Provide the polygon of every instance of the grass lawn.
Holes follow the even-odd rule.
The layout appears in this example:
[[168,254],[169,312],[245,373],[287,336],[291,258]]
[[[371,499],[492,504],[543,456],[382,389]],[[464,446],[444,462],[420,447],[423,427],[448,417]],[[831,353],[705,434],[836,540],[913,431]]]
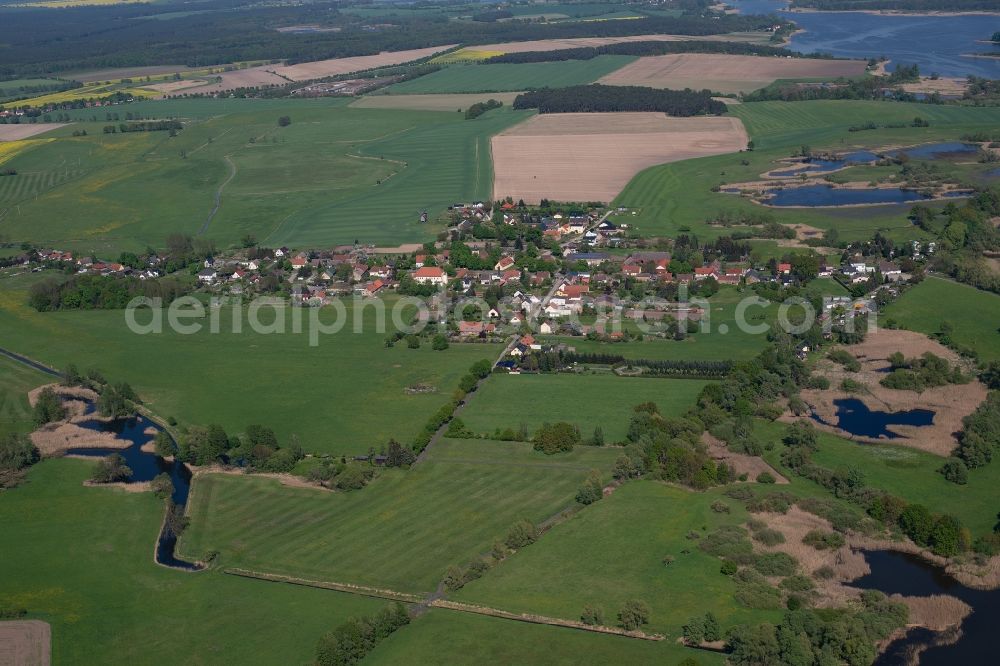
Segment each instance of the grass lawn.
[[[740,503],[726,499],[733,513],[717,514],[708,507],[722,495],[717,491],[698,493],[652,481],[637,481],[624,484],[614,494],[588,507],[476,581],[471,582],[453,596],[456,600],[478,603],[502,609],[576,619],[586,604],[600,605],[611,619],[625,601],[636,598],[644,600],[651,606],[650,630],[664,633],[671,642],[681,634],[681,626],[693,615],[710,611],[716,614],[724,630],[737,623],[780,617],[780,612],[749,611],[738,606],[733,599],[734,581],[720,573],[718,560],[700,551],[696,543],[685,538],[689,531],[711,530],[721,524],[741,522],[747,518]],[[666,567],[662,559],[669,555],[676,560]]]
[[491,377],[477,393],[461,416],[467,427],[477,433],[491,434],[497,429],[511,428],[515,431],[524,423],[532,433],[545,422],[566,421],[578,426],[584,439],[590,438],[596,426],[601,426],[607,443],[624,440],[635,405],[649,401],[655,401],[664,415],[679,415],[694,405],[697,396],[707,381],[682,379],[626,378],[608,374],[564,374],[508,375],[502,374]]
[[[346,100],[231,100],[190,101],[136,104],[129,111],[147,117],[179,117],[186,126],[175,138],[164,132],[102,133],[107,119],[96,112],[73,115],[82,121],[53,133],[54,141],[36,141],[4,164],[19,173],[0,182],[0,209],[9,209],[4,222],[9,239],[116,257],[118,250],[162,246],[171,232],[201,233],[226,247],[249,233],[268,245],[319,246],[359,241],[387,245],[430,240],[440,229],[434,219],[455,201],[488,197],[493,184],[488,138],[528,115],[503,108],[468,122],[458,113],[346,108]],[[420,212],[428,211],[432,224],[419,225]],[[277,117],[288,115],[292,125],[278,128]],[[221,191],[221,207],[210,221],[210,214]],[[77,129],[86,129],[88,137],[70,136]]]
[[453,65],[428,75],[394,85],[386,89],[387,94],[440,93],[463,93],[517,91],[545,87],[558,88],[590,83],[636,60],[633,56],[604,55],[588,60],[571,60],[555,62]]
[[886,309],[882,319],[893,318],[901,327],[928,334],[937,332],[942,322],[948,321],[954,328],[952,335],[957,343],[975,349],[983,360],[1000,360],[1000,331],[997,327],[1000,321],[996,315],[1000,310],[1000,296],[943,278],[930,277],[906,292]]
[[407,663],[435,663],[476,666],[483,664],[522,664],[526,666],[597,664],[677,664],[691,656],[704,666],[722,665],[723,655],[687,649],[671,641],[652,642],[549,626],[532,624],[437,609],[433,609],[402,630],[392,635],[367,656],[364,663],[374,666]]
[[181,541],[181,551],[192,558],[211,550],[219,550],[221,564],[323,580],[380,586],[410,592],[432,592],[450,564],[464,565],[479,554],[487,552],[495,539],[503,538],[510,526],[523,517],[538,522],[572,504],[578,487],[594,466],[609,470],[618,452],[612,449],[581,450],[557,457],[534,452],[530,445],[466,440],[455,443],[440,442],[442,450],[433,449],[427,460],[408,471],[386,470],[363,491],[340,493],[288,488],[271,479],[210,475],[196,479],[188,510],[193,522]]
[[[853,442],[825,432],[818,432],[819,449],[813,454],[814,461],[821,466],[834,470],[859,469],[864,473],[866,485],[885,490],[908,501],[923,504],[933,511],[953,515],[972,531],[974,538],[992,532],[997,520],[995,502],[996,490],[1000,485],[1000,465],[994,463],[970,472],[967,485],[957,485],[946,480],[936,471],[945,462],[943,458],[901,445],[893,444],[876,445]],[[785,448],[781,441],[787,427],[783,424],[757,420],[754,428],[764,441],[775,442],[776,448],[766,456],[770,462],[780,467],[780,452]],[[798,486],[818,486],[786,470],[784,474]]]
[[[212,334],[205,319],[202,331],[192,335],[173,334],[166,325],[162,334],[136,335],[127,328],[123,311],[68,311],[40,314],[26,304],[25,283],[38,277],[34,274],[5,280],[0,295],[0,337],[5,347],[60,369],[73,362],[82,369],[99,368],[110,379],[129,382],[154,412],[187,424],[217,423],[237,433],[253,422],[272,426],[282,441],[296,433],[306,451],[355,454],[383,446],[390,438],[409,443],[430,415],[445,403],[471,365],[480,359],[495,359],[499,345],[452,345],[447,351],[432,351],[429,342],[416,351],[401,344],[389,349],[384,346],[385,333],[376,332],[375,310],[368,306],[359,317],[365,333],[353,333],[353,318],[337,335],[321,336],[317,347],[309,347],[307,318],[300,334],[292,333],[290,309],[280,311],[288,323],[287,334],[261,334],[252,332],[244,309],[242,333],[234,333],[230,325],[232,310],[225,308],[220,317],[220,333]],[[425,383],[437,388],[437,393],[408,393],[407,387]],[[260,320],[270,322],[273,315],[265,310]],[[326,309],[323,321],[332,321],[332,313]],[[349,317],[356,314],[348,302]]]
[[318,636],[349,617],[373,612],[386,605],[383,601],[329,591],[251,581],[208,571],[193,574],[166,569],[153,563],[152,553],[163,513],[163,505],[150,494],[127,493],[113,489],[84,487],[81,482],[88,477],[94,463],[71,459],[45,460],[31,470],[24,485],[0,494],[0,551],[4,552],[0,584],[0,605],[27,608],[29,617],[52,624],[52,662],[58,664],[151,664],[180,663],[311,664]]
[[32,411],[27,398],[27,393],[38,386],[52,382],[52,378],[39,371],[17,362],[5,356],[0,355],[0,437],[12,432],[28,432],[34,429]]
[[[1000,109],[935,106],[922,104],[852,101],[810,101],[802,102],[755,102],[730,107],[729,112],[742,120],[756,147],[752,152],[711,157],[652,167],[635,176],[613,204],[641,210],[630,222],[644,235],[675,236],[680,233],[695,233],[700,238],[714,238],[732,231],[705,224],[705,219],[721,211],[770,212],[777,221],[790,224],[803,223],[822,229],[837,228],[841,241],[868,240],[876,230],[900,242],[925,236],[906,219],[910,205],[900,205],[837,209],[793,209],[764,208],[736,195],[710,191],[717,185],[757,180],[760,174],[778,165],[775,161],[791,155],[805,145],[814,150],[845,151],[852,148],[878,148],[893,145],[908,145],[937,140],[957,140],[964,133],[995,127],[1000,121]],[[881,123],[906,123],[907,127],[850,133],[849,127],[875,120]],[[914,128],[907,126],[918,115],[930,121],[930,128]]]

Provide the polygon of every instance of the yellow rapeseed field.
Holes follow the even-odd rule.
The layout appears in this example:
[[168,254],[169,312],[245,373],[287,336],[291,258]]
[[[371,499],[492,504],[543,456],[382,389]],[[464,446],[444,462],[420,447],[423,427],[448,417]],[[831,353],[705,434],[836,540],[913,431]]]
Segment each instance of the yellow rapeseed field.
[[0,164],[7,162],[18,154],[35,145],[47,143],[56,140],[49,137],[49,139],[22,140],[12,141],[0,142]]

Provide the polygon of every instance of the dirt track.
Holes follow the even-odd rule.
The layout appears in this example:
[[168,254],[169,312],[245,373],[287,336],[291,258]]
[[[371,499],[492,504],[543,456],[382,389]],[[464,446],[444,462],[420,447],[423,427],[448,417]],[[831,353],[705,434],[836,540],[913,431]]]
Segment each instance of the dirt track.
[[858,76],[865,72],[866,62],[859,60],[831,60],[804,58],[789,58],[712,54],[676,54],[660,56],[643,57],[600,79],[599,83],[614,85],[629,85],[676,89],[709,89],[715,92],[726,93],[749,92],[766,86],[778,79],[815,78],[836,78],[842,76]]
[[638,172],[650,166],[699,157],[736,152],[746,147],[747,135],[740,120],[728,117],[670,118],[660,113],[572,113],[538,115],[494,137],[491,142],[494,166],[494,198],[509,196],[535,203],[544,198],[568,201],[611,201]]
[[37,620],[25,620],[0,622],[0,664],[7,666],[48,666],[51,662],[51,629],[48,623]]

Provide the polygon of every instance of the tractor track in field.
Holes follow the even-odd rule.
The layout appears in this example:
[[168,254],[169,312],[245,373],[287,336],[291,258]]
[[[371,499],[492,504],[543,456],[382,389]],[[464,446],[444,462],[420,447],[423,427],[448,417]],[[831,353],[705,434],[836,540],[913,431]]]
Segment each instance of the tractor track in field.
[[224,189],[235,177],[237,173],[237,167],[228,154],[223,157],[229,165],[231,170],[229,177],[219,186],[214,196],[214,205],[208,216],[199,229],[197,235],[203,235],[207,230],[212,220],[221,206],[222,200],[222,194]]

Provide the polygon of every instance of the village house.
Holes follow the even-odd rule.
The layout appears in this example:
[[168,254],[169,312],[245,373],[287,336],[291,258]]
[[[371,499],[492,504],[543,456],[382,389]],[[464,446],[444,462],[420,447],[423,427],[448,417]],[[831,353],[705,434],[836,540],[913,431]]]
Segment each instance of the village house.
[[415,282],[425,284],[444,285],[447,281],[447,276],[442,268],[438,267],[428,267],[426,266],[411,272],[411,276]]

